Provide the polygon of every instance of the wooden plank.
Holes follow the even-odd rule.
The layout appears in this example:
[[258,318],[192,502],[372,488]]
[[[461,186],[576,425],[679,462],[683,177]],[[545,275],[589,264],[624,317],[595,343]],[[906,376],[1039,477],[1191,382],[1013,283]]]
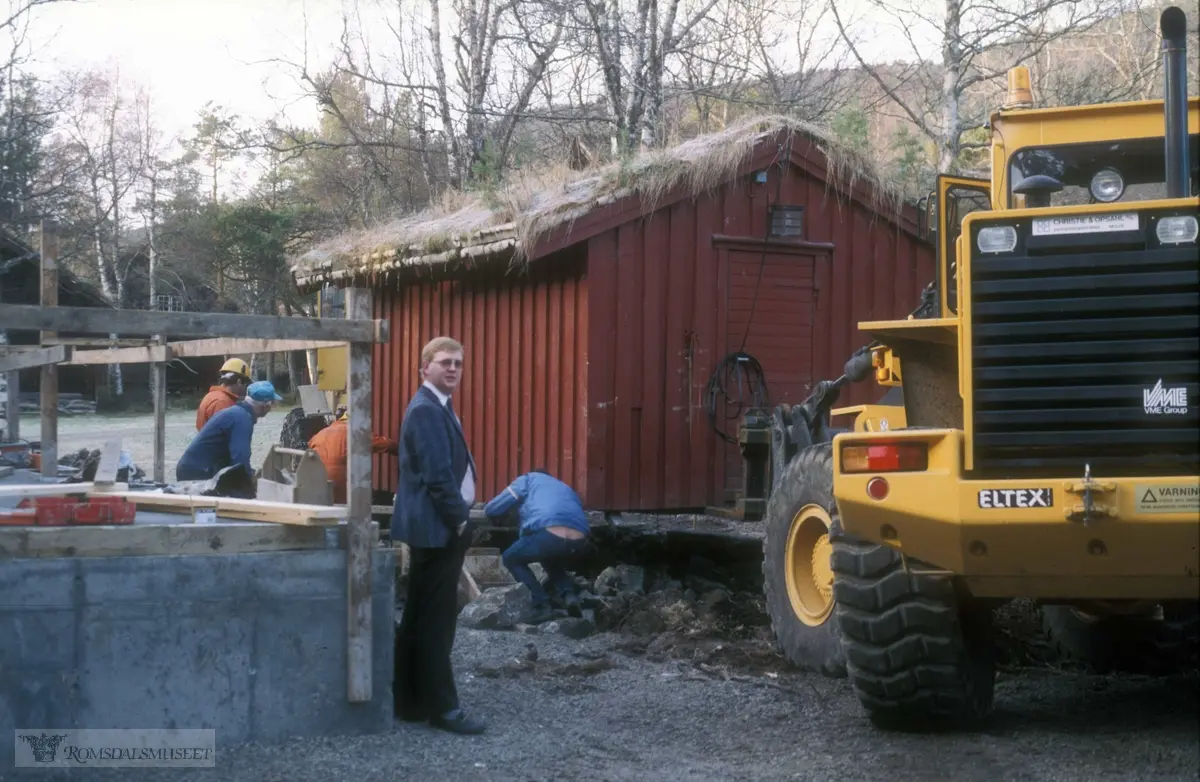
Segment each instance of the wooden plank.
[[153,344],[153,339],[135,338],[129,339],[105,337],[55,337],[45,341],[45,345],[60,345],[91,349],[106,348],[144,347]]
[[149,346],[145,347],[132,347],[108,349],[76,350],[64,364],[71,366],[152,363],[168,361],[170,357],[167,346]]
[[[41,438],[40,445],[41,473],[44,479],[56,479],[58,471],[57,457],[58,419],[58,369],[56,364],[42,365],[39,389]],[[40,309],[57,306],[58,302],[58,238],[53,224],[44,220],[41,225],[40,249],[41,281]],[[42,326],[40,340],[56,337],[59,328]],[[9,313],[15,308],[11,305],[0,308],[0,313]],[[34,325],[27,322],[26,327]]]
[[215,508],[219,515],[240,518],[252,517],[256,520],[275,523],[314,525],[330,525],[346,519],[346,510],[345,506],[326,506],[278,503],[266,501],[195,495],[166,494],[160,492],[128,491],[127,486],[122,489],[111,491],[93,489],[90,493],[96,496],[113,496],[125,498],[144,508],[164,509],[169,511],[186,512],[196,508]]
[[460,574],[459,588],[466,593],[467,602],[471,602],[480,596],[481,592],[471,573],[467,569],[465,565]]
[[73,365],[148,363],[181,358],[215,356],[238,354],[272,353],[346,346],[344,341],[253,338],[212,338],[169,343],[165,346],[148,346],[85,350],[76,351],[67,363]]
[[103,493],[107,494],[111,493],[117,495],[128,490],[128,485],[124,483],[116,483],[110,484],[112,491],[108,493],[103,486],[98,488],[91,482],[79,483],[43,484],[16,484],[0,486],[0,497],[30,498],[41,497],[62,497],[76,494]]
[[114,485],[119,464],[121,445],[121,438],[106,440],[101,449],[101,457],[95,474],[92,481],[98,489]]
[[61,331],[104,334],[111,333],[152,335],[159,333],[172,337],[239,337],[249,333],[264,335],[271,338],[351,342],[386,343],[390,338],[389,321],[306,318],[222,313],[168,312],[25,305],[6,305],[0,309],[0,328]]
[[[266,353],[341,347],[345,346],[345,341],[329,340],[282,339],[260,338],[214,338],[170,343],[171,354],[175,357],[199,357],[232,354],[243,354]],[[364,320],[371,319],[369,314]]]
[[66,360],[69,356],[69,350],[62,346],[52,346],[30,350],[13,351],[0,354],[0,372],[15,372],[23,369],[56,364]]
[[[0,527],[0,560],[36,558],[194,555],[221,555],[276,551],[318,550],[345,547],[347,526],[325,527],[266,524],[247,521],[219,521],[214,524],[181,523],[50,527]],[[372,524],[371,533],[376,541],[379,535],[378,524]]]
[[[347,555],[347,697],[349,702],[369,702],[372,696],[372,602],[371,598],[372,546],[369,537],[371,518],[372,457],[371,346],[363,342],[350,345],[347,378],[349,421],[347,467],[348,534]],[[347,290],[347,317],[362,320],[371,318],[372,304],[369,289],[353,288]]]
[[[153,467],[152,476],[155,483],[166,483],[165,460],[165,437],[167,402],[166,361],[155,362],[152,371],[154,402],[154,414],[155,418],[154,431]],[[161,344],[164,340],[160,334],[156,337]]]

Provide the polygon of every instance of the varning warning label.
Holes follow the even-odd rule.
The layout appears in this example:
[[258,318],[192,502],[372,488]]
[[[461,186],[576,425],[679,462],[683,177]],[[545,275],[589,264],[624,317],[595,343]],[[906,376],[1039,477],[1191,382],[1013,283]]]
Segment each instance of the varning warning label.
[[1200,512],[1200,484],[1193,485],[1152,486],[1142,485],[1135,486],[1137,513],[1193,512]]

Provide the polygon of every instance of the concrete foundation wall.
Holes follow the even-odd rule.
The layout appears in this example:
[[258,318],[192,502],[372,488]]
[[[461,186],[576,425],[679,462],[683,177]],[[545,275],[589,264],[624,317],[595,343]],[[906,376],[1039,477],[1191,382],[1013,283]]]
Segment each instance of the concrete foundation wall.
[[8,560],[0,562],[0,773],[13,767],[14,728],[213,728],[218,747],[249,740],[268,743],[295,736],[376,732],[390,729],[393,711],[394,558],[390,549],[377,549],[373,558],[373,700],[355,705],[346,701],[346,582],[344,549],[223,555]]

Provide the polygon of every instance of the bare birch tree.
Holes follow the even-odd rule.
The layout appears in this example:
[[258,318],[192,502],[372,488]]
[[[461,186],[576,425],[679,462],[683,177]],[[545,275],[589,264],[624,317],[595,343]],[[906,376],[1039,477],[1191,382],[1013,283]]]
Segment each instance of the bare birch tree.
[[[65,110],[59,131],[52,143],[55,153],[71,161],[66,167],[74,171],[73,190],[67,206],[72,225],[85,234],[95,275],[106,298],[119,308],[126,304],[126,288],[133,255],[123,252],[123,235],[129,228],[129,213],[134,207],[135,189],[142,180],[146,161],[142,140],[144,94],[136,90],[131,97],[122,87],[117,72],[84,71],[67,73],[63,82]],[[124,393],[120,364],[108,368],[115,395]]]
[[[939,172],[954,172],[961,152],[980,145],[963,139],[967,132],[982,125],[988,108],[984,102],[969,100],[974,87],[1003,79],[1007,69],[1033,60],[1042,54],[1048,45],[1069,35],[1079,35],[1123,11],[1122,0],[869,0],[866,16],[883,22],[883,28],[869,29],[867,25],[847,17],[835,1],[830,3],[831,14],[854,59],[877,85],[891,106],[897,109],[937,148],[937,165]],[[885,36],[904,42],[910,62],[884,67],[867,59],[868,38],[878,40]]]
[[679,55],[689,51],[701,53],[714,42],[712,38],[700,39],[701,23],[712,17],[718,3],[736,0],[648,0],[583,0],[582,6],[575,11],[575,26],[588,37],[586,50],[595,57],[603,85],[603,94],[612,126],[612,150],[614,154],[661,145],[664,139],[665,75],[676,68]]
[[695,131],[702,133],[721,128],[732,119],[750,113],[785,113],[812,122],[823,122],[847,104],[848,95],[841,80],[844,56],[837,37],[823,37],[819,34],[830,12],[822,0],[743,0],[714,7],[712,14],[698,25],[698,39],[712,41],[711,45],[680,52],[678,71],[671,74],[677,95],[687,94],[695,108],[697,119]]

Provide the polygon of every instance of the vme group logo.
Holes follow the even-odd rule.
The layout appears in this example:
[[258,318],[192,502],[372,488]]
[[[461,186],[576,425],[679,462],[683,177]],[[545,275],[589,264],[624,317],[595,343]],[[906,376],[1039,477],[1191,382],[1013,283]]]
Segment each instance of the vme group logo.
[[1152,388],[1143,389],[1144,412],[1148,415],[1186,415],[1188,408],[1188,389],[1184,387],[1164,388],[1161,377]]
[[20,768],[69,768],[86,767],[109,768],[215,768],[215,729],[86,729],[78,730],[16,729],[15,734],[15,767]]

